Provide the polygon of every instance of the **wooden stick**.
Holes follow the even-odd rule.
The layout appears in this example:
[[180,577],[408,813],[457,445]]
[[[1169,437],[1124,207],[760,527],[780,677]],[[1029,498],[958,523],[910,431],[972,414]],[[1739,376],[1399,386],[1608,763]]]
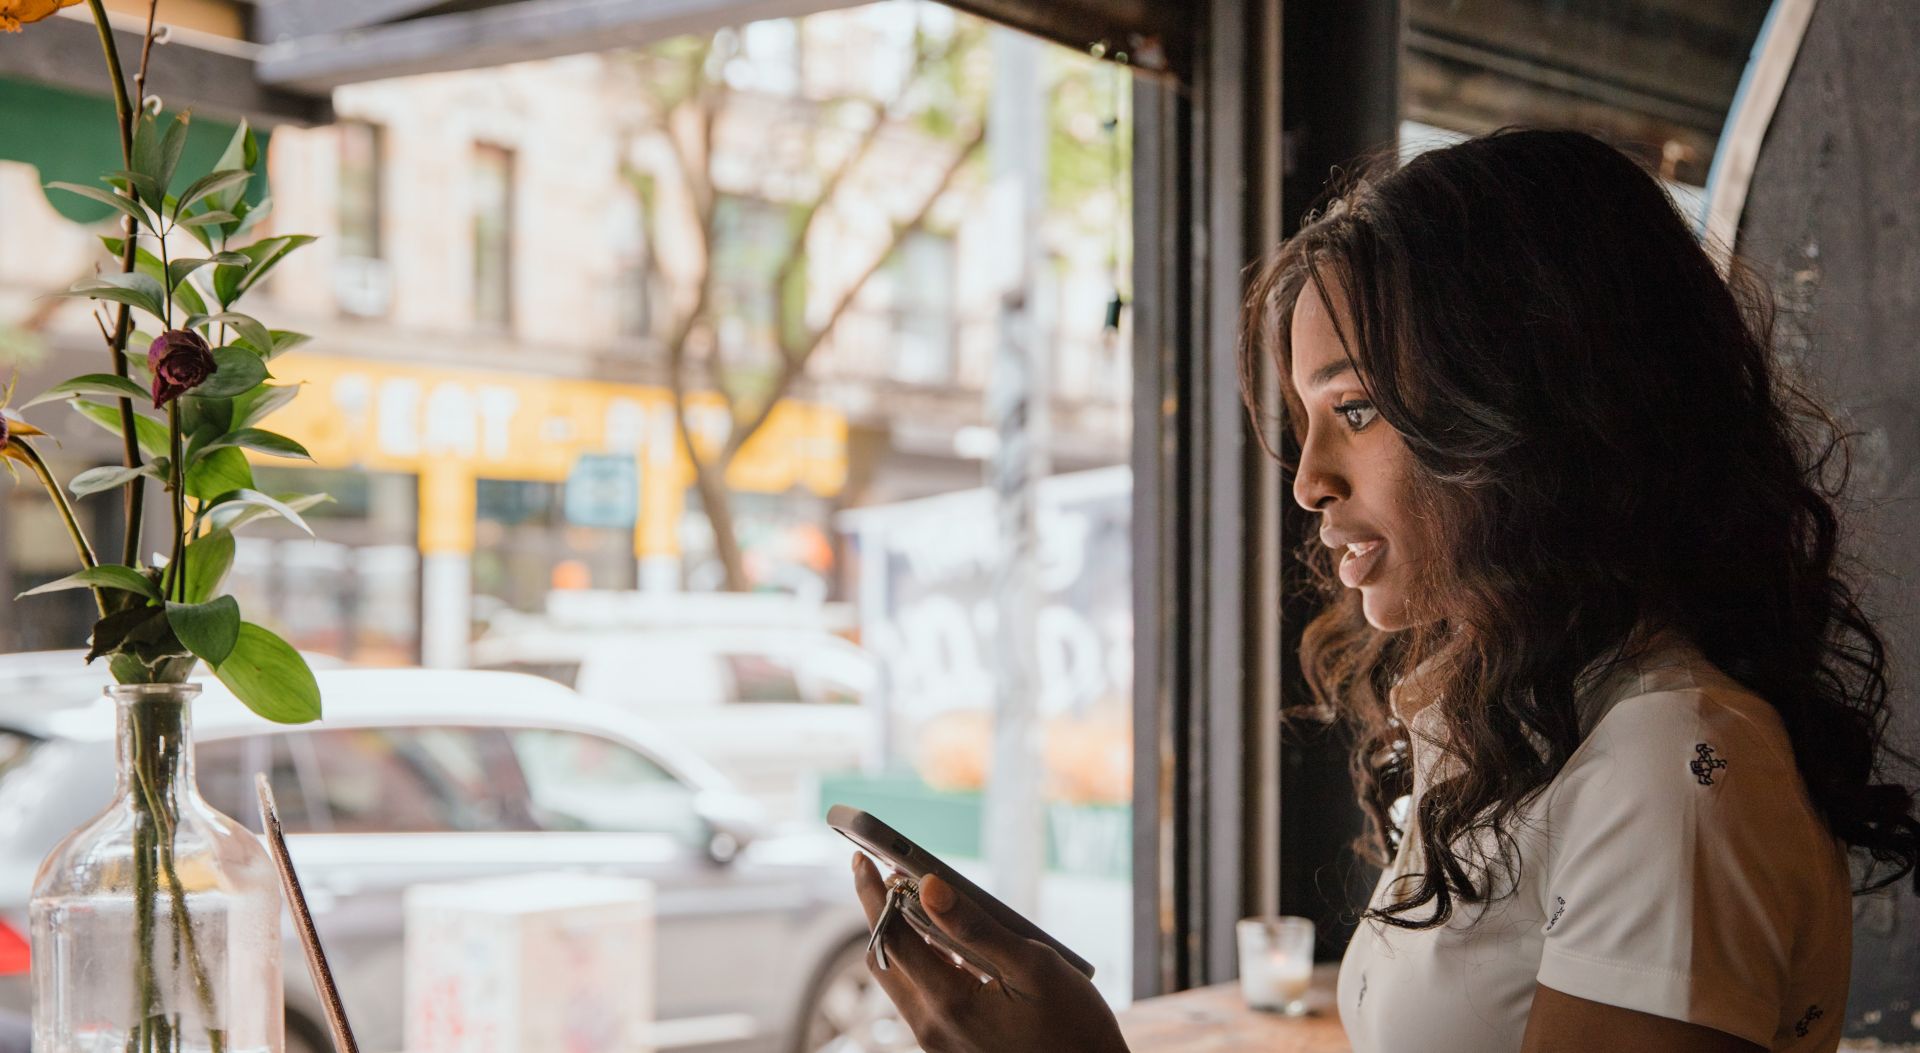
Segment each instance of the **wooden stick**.
[[269,782],[265,773],[257,773],[256,785],[261,815],[269,846],[302,942],[310,974],[323,1005],[336,1053],[358,1053],[358,1046],[345,1015],[343,1005],[286,846]]

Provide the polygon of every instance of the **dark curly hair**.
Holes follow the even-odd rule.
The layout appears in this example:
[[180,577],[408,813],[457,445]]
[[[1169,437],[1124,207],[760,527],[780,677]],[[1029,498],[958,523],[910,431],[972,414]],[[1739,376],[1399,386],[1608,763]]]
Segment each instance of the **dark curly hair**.
[[[1916,871],[1920,845],[1909,759],[1890,745],[1885,644],[1856,598],[1857,567],[1842,555],[1839,504],[1848,466],[1845,434],[1771,353],[1771,306],[1764,286],[1734,262],[1725,277],[1657,180],[1616,149],[1577,131],[1506,130],[1422,154],[1400,167],[1377,161],[1289,239],[1251,285],[1240,365],[1251,411],[1263,356],[1289,374],[1291,311],[1304,289],[1338,289],[1347,308],[1334,316],[1340,338],[1381,418],[1402,437],[1416,466],[1413,513],[1435,527],[1438,559],[1422,572],[1413,600],[1435,614],[1431,622],[1388,635],[1367,625],[1355,591],[1339,587],[1328,548],[1309,542],[1299,559],[1327,604],[1302,633],[1301,666],[1317,707],[1347,723],[1356,736],[1350,767],[1368,823],[1357,848],[1382,864],[1395,844],[1388,808],[1410,788],[1410,739],[1388,700],[1395,686],[1438,708],[1456,766],[1422,794],[1413,826],[1426,867],[1369,916],[1410,929],[1444,924],[1457,903],[1494,899],[1518,864],[1512,834],[1521,807],[1559,773],[1581,741],[1575,685],[1636,655],[1647,627],[1678,630],[1712,663],[1776,708],[1790,736],[1798,769],[1829,830],[1856,850],[1861,891],[1887,886]],[[1296,395],[1283,383],[1283,416],[1296,451],[1306,422]]]

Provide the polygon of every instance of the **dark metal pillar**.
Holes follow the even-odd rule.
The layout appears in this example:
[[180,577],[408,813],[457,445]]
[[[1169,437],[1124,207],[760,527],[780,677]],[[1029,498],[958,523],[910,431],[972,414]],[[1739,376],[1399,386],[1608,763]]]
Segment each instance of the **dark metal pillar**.
[[[1374,152],[1395,146],[1399,121],[1399,58],[1402,15],[1399,0],[1285,0],[1281,96],[1285,132],[1281,207],[1282,230],[1289,235],[1298,229],[1303,213],[1321,203],[1331,174]],[[1348,741],[1334,732],[1298,724],[1287,731],[1282,752],[1280,834],[1280,910],[1316,919],[1320,958],[1338,957],[1351,934],[1356,909],[1363,904],[1376,875],[1356,859],[1348,846],[1363,826],[1346,767]],[[1302,625],[1314,613],[1302,596],[1284,597],[1279,647],[1285,666],[1281,679],[1284,705],[1305,705],[1309,700],[1295,663]],[[1283,549],[1289,560],[1311,529],[1311,518],[1292,503],[1289,489],[1280,493]]]

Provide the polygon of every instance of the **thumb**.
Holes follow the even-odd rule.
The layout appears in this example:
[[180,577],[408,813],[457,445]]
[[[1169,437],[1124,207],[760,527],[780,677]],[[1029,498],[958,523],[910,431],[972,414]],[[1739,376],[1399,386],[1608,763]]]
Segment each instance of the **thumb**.
[[922,880],[920,889],[922,905],[937,926],[962,945],[983,950],[1002,962],[1010,961],[1026,948],[1028,942],[992,917],[976,903],[958,893],[951,884],[937,876],[929,875]]

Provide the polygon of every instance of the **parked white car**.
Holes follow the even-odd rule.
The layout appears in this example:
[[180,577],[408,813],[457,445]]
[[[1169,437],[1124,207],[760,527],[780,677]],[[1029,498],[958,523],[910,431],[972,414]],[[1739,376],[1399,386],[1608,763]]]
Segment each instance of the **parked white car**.
[[[401,1048],[403,899],[407,886],[528,872],[573,869],[648,879],[657,890],[657,1032],[661,1046],[711,1053],[886,1053],[913,1044],[865,968],[865,921],[849,891],[844,842],[824,829],[775,835],[719,773],[644,719],[537,678],[494,672],[426,670],[320,670],[326,717],[319,725],[277,726],[249,713],[215,681],[193,706],[199,786],[209,803],[257,830],[252,773],[268,773],[322,938],[363,1046],[384,1051]],[[113,783],[113,712],[93,683],[76,695],[46,694],[0,713],[0,950],[21,944],[34,869],[55,842],[110,799]],[[315,1053],[326,1048],[322,1019],[296,939],[284,937],[288,1050]],[[0,1016],[25,1010],[29,1000],[25,957],[0,955]]]
[[720,770],[779,819],[799,818],[813,806],[813,780],[821,774],[861,769],[875,756],[879,742],[877,691],[880,667],[871,653],[827,631],[796,626],[714,626],[584,630],[571,627],[523,628],[475,643],[473,658],[478,667],[533,673],[572,686],[584,696],[639,714]]

